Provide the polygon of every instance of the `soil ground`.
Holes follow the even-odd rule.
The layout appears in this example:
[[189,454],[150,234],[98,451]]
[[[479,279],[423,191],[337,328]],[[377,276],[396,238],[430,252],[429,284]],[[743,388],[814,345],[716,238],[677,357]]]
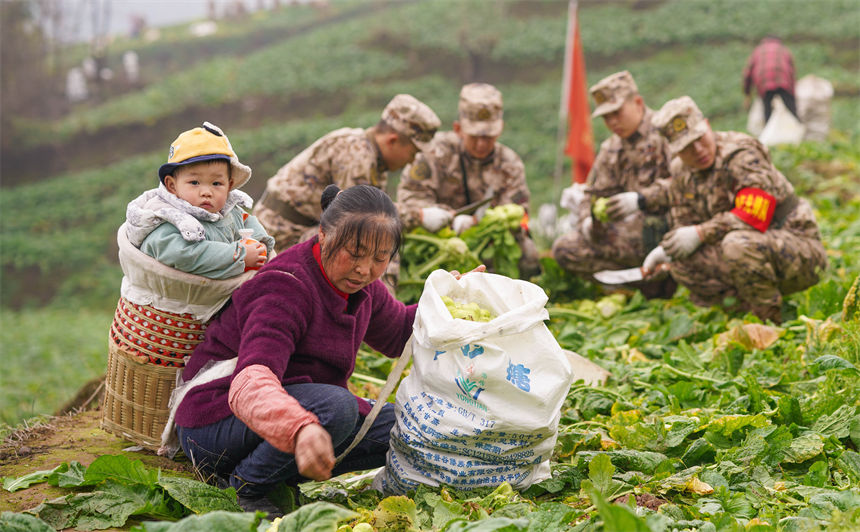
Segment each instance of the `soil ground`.
[[[100,428],[101,410],[91,410],[55,417],[44,423],[16,431],[0,444],[0,477],[17,477],[37,471],[50,470],[64,462],[77,461],[86,467],[100,455],[123,454],[133,460],[139,459],[149,468],[158,468],[185,476],[193,477],[190,461],[180,454],[175,461],[146,450],[132,451],[125,450],[134,444],[105,431]],[[40,483],[25,489],[11,493],[0,489],[0,511],[22,512],[36,506],[45,501],[70,494],[72,491]],[[112,530],[127,530],[139,522],[129,521],[125,528]]]

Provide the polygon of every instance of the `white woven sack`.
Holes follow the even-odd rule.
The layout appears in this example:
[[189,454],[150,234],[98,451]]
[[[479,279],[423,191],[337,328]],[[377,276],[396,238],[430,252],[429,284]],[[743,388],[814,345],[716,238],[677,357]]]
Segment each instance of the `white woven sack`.
[[[447,272],[438,269],[428,277],[418,305],[412,344],[413,366],[396,393],[396,422],[391,434],[387,463],[374,480],[373,487],[388,494],[403,494],[421,484],[432,486],[444,485],[465,489],[499,485],[505,480],[519,490],[550,476],[549,460],[556,441],[560,409],[572,381],[572,372],[566,356],[543,322],[548,318],[546,293],[537,285],[493,274],[468,274],[457,280]],[[459,303],[474,302],[498,316],[487,323],[453,319],[442,300],[447,295]]]
[[766,146],[774,146],[780,144],[799,144],[803,139],[805,131],[804,125],[791,113],[785,105],[781,97],[777,95],[772,100],[772,111],[767,123],[759,136],[759,140]]
[[834,93],[833,85],[826,79],[815,75],[809,74],[798,80],[795,87],[798,115],[806,129],[804,140],[824,141],[828,139],[831,119],[831,103]]
[[748,113],[747,124],[747,131],[753,136],[758,137],[761,133],[765,126],[764,115],[764,105],[762,100],[760,97],[756,96],[752,102]]

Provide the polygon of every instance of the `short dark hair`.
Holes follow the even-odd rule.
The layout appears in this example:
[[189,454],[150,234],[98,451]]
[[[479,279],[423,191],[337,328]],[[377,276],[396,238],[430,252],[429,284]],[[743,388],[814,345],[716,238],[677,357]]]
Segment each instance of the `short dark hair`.
[[174,179],[176,179],[178,174],[187,169],[199,166],[209,165],[215,163],[226,163],[228,170],[228,180],[232,180],[232,172],[233,166],[228,159],[214,159],[210,160],[199,161],[183,165],[176,166],[168,175],[173,175]]
[[412,143],[412,140],[406,135],[400,132],[395,129],[388,123],[382,118],[374,127],[376,133],[380,134],[397,133],[398,141],[402,144]]
[[327,186],[322,195],[321,206],[323,210],[320,221],[320,227],[328,236],[325,248],[321,250],[323,256],[327,261],[338,250],[353,243],[355,249],[366,248],[373,254],[386,245],[393,244],[391,251],[392,259],[400,248],[402,237],[402,225],[397,210],[389,196],[379,188],[367,185],[358,185],[342,190],[334,184]]

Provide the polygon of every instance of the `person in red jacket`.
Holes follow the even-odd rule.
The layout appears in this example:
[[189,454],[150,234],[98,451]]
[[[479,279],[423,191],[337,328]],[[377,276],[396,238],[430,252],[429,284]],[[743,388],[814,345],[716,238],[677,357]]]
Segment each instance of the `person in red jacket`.
[[795,69],[791,52],[783,44],[779,38],[772,36],[768,36],[761,40],[749,57],[743,73],[743,89],[745,96],[745,107],[749,108],[751,97],[751,91],[754,87],[763,102],[765,122],[769,120],[773,108],[772,101],[775,96],[781,97],[785,105],[796,118],[797,114],[795,95]]

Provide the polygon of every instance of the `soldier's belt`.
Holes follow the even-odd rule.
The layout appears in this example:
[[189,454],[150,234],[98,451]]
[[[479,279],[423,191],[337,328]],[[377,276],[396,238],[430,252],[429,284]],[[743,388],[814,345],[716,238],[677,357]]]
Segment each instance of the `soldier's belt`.
[[776,228],[780,228],[783,224],[785,220],[797,206],[799,202],[799,199],[796,194],[792,194],[787,197],[775,207],[772,218],[771,227]]
[[272,195],[266,190],[260,200],[260,204],[273,211],[278,215],[287,220],[295,224],[305,226],[314,226],[320,222],[310,218],[299,212],[289,203],[280,200]]

